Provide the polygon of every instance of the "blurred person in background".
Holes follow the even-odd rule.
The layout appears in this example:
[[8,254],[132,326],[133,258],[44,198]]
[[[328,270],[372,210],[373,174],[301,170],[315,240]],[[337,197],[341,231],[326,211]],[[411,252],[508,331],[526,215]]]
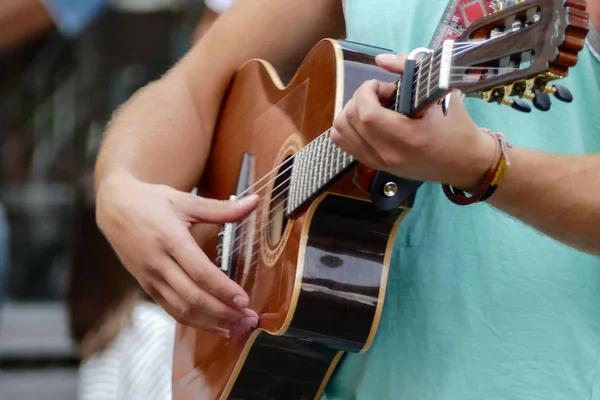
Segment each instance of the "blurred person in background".
[[36,38],[52,31],[57,30],[67,38],[75,37],[102,13],[108,4],[108,0],[1,0],[0,5],[0,54],[6,53]]
[[123,266],[96,226],[94,214],[94,196],[91,176],[82,176],[79,186],[75,212],[74,251],[68,284],[67,297],[71,333],[81,362],[78,379],[78,400],[167,400],[171,398],[171,366],[175,325],[173,319],[149,298],[144,293],[137,282]]
[[[37,38],[58,30],[64,37],[73,38],[80,33],[103,12],[109,0],[0,0],[0,57],[4,56]],[[10,229],[9,224],[4,206],[0,202],[0,306],[3,302],[5,290],[5,281],[9,266],[10,258]]]
[[[78,400],[169,400],[171,396],[172,364],[175,328],[175,320],[143,292],[139,284],[124,267],[96,225],[93,180],[90,170],[79,179],[76,199],[73,253],[71,268],[68,278],[67,301],[71,334],[81,361],[78,379]],[[112,0],[111,7],[126,14],[122,17],[127,20],[127,13],[140,14],[162,11],[185,5],[183,1]],[[136,32],[128,31],[130,35],[142,35],[149,25],[143,24],[136,28]],[[198,28],[211,18],[211,13],[203,13]]]

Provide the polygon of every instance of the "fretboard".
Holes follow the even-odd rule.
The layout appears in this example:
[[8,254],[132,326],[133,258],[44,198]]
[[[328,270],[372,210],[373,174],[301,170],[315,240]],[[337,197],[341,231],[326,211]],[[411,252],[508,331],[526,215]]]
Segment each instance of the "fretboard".
[[[288,195],[287,214],[292,214],[306,202],[330,186],[338,178],[357,162],[354,157],[344,152],[330,140],[330,128],[317,138],[296,153],[292,169]],[[437,96],[440,89],[440,68],[442,47],[434,52],[425,56],[416,68],[412,97],[413,111]],[[398,89],[391,101],[389,109],[397,109],[397,97],[401,90],[401,77],[396,82]]]
[[287,209],[287,213],[291,214],[305,202],[333,183],[337,177],[355,162],[355,158],[342,150],[330,140],[331,129],[329,129],[295,154],[289,187],[289,191]]

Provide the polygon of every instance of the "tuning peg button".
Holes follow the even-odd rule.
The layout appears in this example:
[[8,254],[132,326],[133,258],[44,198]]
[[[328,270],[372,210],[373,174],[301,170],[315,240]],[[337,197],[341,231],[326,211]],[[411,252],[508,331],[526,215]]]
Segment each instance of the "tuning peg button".
[[515,99],[503,98],[501,102],[499,103],[501,104],[509,106],[514,109],[521,112],[530,113],[531,111],[531,107],[524,101],[519,99]]
[[551,104],[550,97],[548,94],[540,92],[539,90],[534,90],[534,93],[533,104],[538,110],[543,111],[547,111],[551,108]]
[[569,103],[573,101],[573,96],[572,94],[566,87],[558,85],[553,85],[551,86],[546,88],[545,92],[554,94],[554,95],[558,100]]
[[526,102],[519,99],[512,99],[513,103],[511,106],[515,110],[527,113],[531,113],[531,108]]

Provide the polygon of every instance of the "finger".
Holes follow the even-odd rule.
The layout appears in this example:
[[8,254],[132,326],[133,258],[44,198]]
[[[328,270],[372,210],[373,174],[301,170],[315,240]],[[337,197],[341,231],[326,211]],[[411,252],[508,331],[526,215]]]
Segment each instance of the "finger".
[[[253,317],[244,316],[237,322],[230,322],[218,316],[216,317],[208,313],[209,307],[201,306],[201,310],[195,310],[190,306],[190,302],[182,297],[166,280],[158,279],[153,283],[158,293],[158,297],[162,297],[165,301],[163,307],[180,323],[200,329],[209,330],[215,333],[234,330],[239,331],[246,331],[258,325],[258,317],[255,312]],[[211,295],[204,293],[208,296]]]
[[203,319],[209,318],[212,324],[223,327],[230,326],[246,322],[250,324],[246,329],[255,326],[258,322],[258,315],[254,312],[249,316],[245,313],[224,303],[212,295],[196,285],[184,271],[172,259],[165,257],[161,264],[164,265],[165,273],[163,278],[167,283],[185,302],[185,311],[189,319],[194,319],[200,315]]
[[385,84],[376,80],[369,80],[362,85],[356,92],[353,98],[355,107],[355,111],[348,115],[350,124],[356,128],[356,122],[364,124],[378,120],[385,109],[381,104],[380,97],[382,97],[389,94],[391,96],[389,84]]
[[198,246],[187,229],[180,227],[175,231],[177,232],[172,239],[173,245],[166,249],[173,258],[185,271],[194,283],[228,304],[242,310],[248,308],[249,304],[249,300],[248,296],[242,288],[218,269]]
[[375,153],[381,155],[389,151],[390,148],[400,144],[398,138],[401,136],[402,124],[407,118],[395,112],[380,106],[378,94],[381,84],[377,81],[371,81],[366,84],[357,91],[355,95],[357,114],[355,118],[350,121],[354,128],[373,149]]
[[392,83],[380,82],[376,89],[376,93],[378,98],[381,105],[386,107],[390,105],[390,101],[392,97],[396,91],[396,85]]
[[375,60],[378,66],[387,70],[393,73],[404,73],[404,65],[406,60],[408,56],[408,53],[393,54],[389,53],[380,54],[375,57]]
[[259,199],[257,195],[250,195],[234,201],[209,199],[191,194],[187,193],[182,193],[175,200],[176,211],[183,220],[194,222],[221,223],[236,221],[250,214],[256,208]]
[[[343,150],[347,153],[355,157],[364,164],[370,167],[375,167],[380,159],[377,153],[370,144],[366,142],[350,123],[346,115],[346,111],[345,110],[342,115],[334,121],[333,128],[330,138],[334,144],[338,145]],[[348,110],[348,114],[352,114],[353,102],[352,100],[347,104]]]
[[154,293],[151,296],[160,306],[178,322],[190,327],[213,333],[216,335],[227,338],[231,337],[231,331],[228,329],[204,323],[198,320],[190,321],[184,321],[179,316],[179,306],[174,304],[179,304],[180,300],[176,293],[164,282],[158,285],[160,289],[156,289]]
[[[377,104],[373,104],[373,107],[378,109],[382,106],[387,107],[389,104],[390,100],[396,91],[396,84],[388,82],[383,82],[372,79],[374,80],[369,80],[363,83],[355,93],[353,97],[348,104],[353,101],[356,102],[356,96],[362,92],[366,91],[370,93],[374,93],[377,100]],[[351,120],[358,113],[354,112],[349,116]],[[348,109],[347,105],[345,109]]]
[[342,132],[334,128],[332,131],[330,138],[332,142],[340,148],[346,153],[354,157],[358,160],[364,163],[363,159],[365,158],[362,153],[360,148],[356,141],[356,138],[349,136],[347,132],[342,133]]

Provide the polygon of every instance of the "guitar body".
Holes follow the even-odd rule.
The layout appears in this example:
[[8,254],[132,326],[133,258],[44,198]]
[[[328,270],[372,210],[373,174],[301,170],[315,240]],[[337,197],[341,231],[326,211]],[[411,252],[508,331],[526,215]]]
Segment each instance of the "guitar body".
[[[173,394],[175,400],[252,399],[318,399],[344,352],[365,352],[373,341],[382,311],[394,236],[408,208],[380,211],[371,204],[369,194],[354,182],[360,167],[356,165],[299,213],[288,219],[283,214],[285,192],[281,192],[285,170],[258,184],[263,199],[237,243],[246,243],[237,252],[232,276],[249,294],[251,306],[260,316],[258,329],[228,339],[181,325],[177,326],[174,360]],[[312,49],[289,84],[285,87],[271,65],[261,60],[250,60],[236,74],[224,102],[205,174],[199,188],[201,196],[227,200],[239,186],[244,157],[253,160],[245,179],[249,186],[271,172],[304,146],[330,128],[336,115],[364,81],[374,79],[391,82],[397,77],[375,66],[374,55],[384,50],[324,39]],[[213,259],[217,259],[218,230],[215,226],[215,235],[202,243],[203,250]]]

